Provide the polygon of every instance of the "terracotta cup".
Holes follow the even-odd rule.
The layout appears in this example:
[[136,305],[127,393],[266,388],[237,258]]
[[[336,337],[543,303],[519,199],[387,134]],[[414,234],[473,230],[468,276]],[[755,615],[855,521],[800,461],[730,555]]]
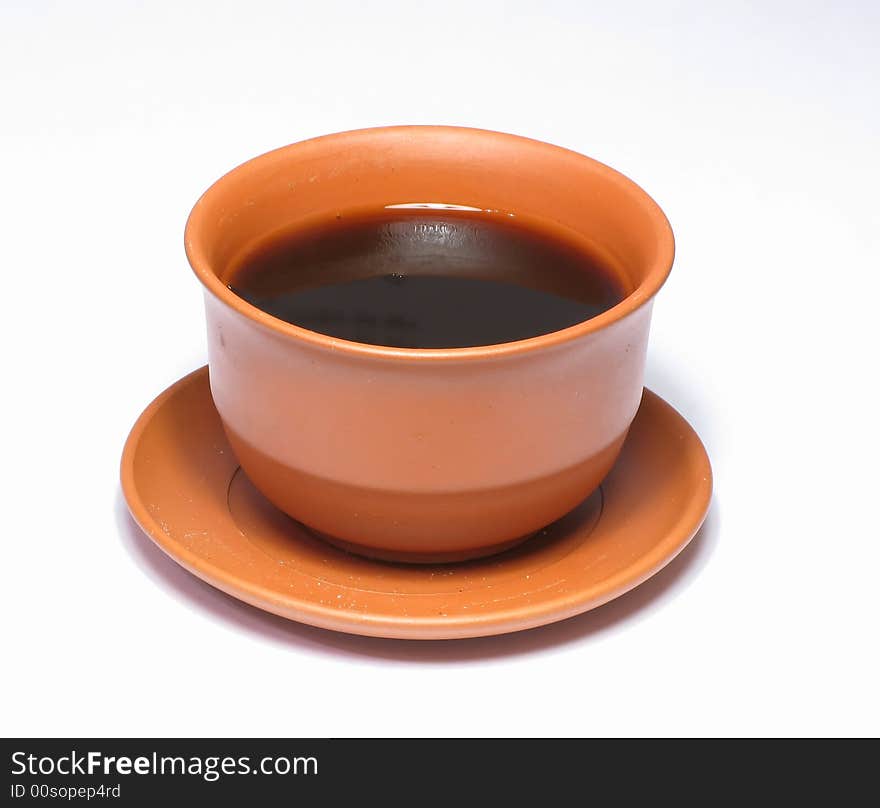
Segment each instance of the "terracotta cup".
[[[205,288],[211,391],[232,447],[252,483],[276,506],[329,540],[368,555],[395,560],[436,562],[476,557],[508,547],[564,515],[597,487],[613,464],[640,403],[652,300],[670,271],[675,248],[666,216],[646,193],[620,173],[580,154],[522,137],[465,128],[418,126],[351,131],[293,144],[246,162],[213,184],[192,209],[185,236],[188,259]],[[587,244],[616,270],[629,293],[618,305],[583,323],[536,338],[490,346],[436,350],[403,349],[356,343],[319,334],[276,319],[235,295],[225,284],[241,255],[272,234],[345,212],[410,203],[452,204],[512,213]]]

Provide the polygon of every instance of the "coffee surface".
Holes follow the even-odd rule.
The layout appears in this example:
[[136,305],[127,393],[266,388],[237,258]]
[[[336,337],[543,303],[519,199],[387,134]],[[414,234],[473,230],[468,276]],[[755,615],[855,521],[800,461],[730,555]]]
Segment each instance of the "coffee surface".
[[357,342],[396,347],[437,349],[489,345],[525,339],[563,329],[595,316],[621,301],[627,292],[617,274],[581,245],[518,222],[514,217],[478,212],[405,211],[385,209],[374,213],[339,217],[309,228],[294,230],[259,244],[231,272],[226,284],[241,298],[277,318],[320,333]]

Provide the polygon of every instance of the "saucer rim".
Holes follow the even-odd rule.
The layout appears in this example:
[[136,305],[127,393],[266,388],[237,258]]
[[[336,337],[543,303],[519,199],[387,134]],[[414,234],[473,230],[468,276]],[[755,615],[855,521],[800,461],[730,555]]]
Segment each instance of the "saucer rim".
[[684,550],[703,524],[712,501],[713,479],[710,461],[704,445],[694,429],[676,409],[653,391],[644,388],[643,401],[670,410],[700,449],[697,455],[703,466],[703,485],[694,489],[674,525],[665,530],[665,536],[630,564],[612,576],[549,599],[505,608],[495,612],[455,617],[412,617],[362,613],[353,614],[291,595],[280,597],[278,593],[224,567],[208,561],[169,536],[161,527],[138,493],[134,461],[139,441],[155,415],[183,389],[209,374],[206,365],[183,376],[154,398],[137,419],[126,440],[120,463],[121,487],[129,512],[140,529],[171,559],[208,584],[239,600],[283,618],[325,629],[358,635],[402,639],[456,639],[504,634],[534,628],[567,619],[599,607],[632,590],[660,571]]

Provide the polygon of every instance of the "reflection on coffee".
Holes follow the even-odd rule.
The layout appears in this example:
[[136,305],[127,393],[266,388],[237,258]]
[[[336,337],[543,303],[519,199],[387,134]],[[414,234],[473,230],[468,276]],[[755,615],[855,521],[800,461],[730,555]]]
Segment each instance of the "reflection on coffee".
[[488,345],[525,339],[563,329],[598,315],[621,301],[628,291],[618,273],[586,246],[562,233],[520,223],[516,217],[483,212],[382,209],[376,212],[342,215],[309,227],[295,229],[262,241],[227,276],[228,287],[247,302],[282,320],[327,335],[353,341],[393,347],[433,349]]

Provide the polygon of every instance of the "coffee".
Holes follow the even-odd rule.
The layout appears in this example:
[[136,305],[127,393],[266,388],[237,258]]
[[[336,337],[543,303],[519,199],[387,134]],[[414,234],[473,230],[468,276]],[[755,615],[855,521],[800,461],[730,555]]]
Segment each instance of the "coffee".
[[279,319],[327,335],[353,341],[393,347],[438,349],[488,345],[525,339],[563,329],[593,317],[620,302],[628,291],[617,273],[585,245],[550,229],[524,225],[515,217],[484,212],[383,209],[375,212],[339,216],[309,227],[292,230],[266,240],[247,253],[228,275],[227,286],[243,299]]

